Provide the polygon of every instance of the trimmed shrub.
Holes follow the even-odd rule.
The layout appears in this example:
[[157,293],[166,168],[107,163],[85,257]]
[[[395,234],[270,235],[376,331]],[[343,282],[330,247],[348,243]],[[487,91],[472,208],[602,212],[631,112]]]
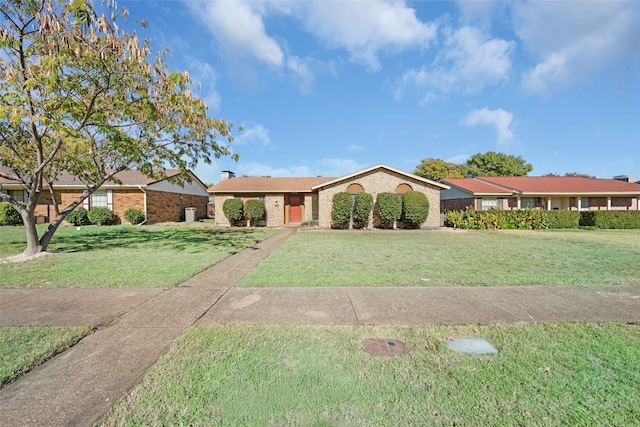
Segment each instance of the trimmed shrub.
[[584,222],[589,222],[589,224],[601,229],[640,229],[640,211],[618,211],[613,210],[609,211],[581,211],[581,217],[589,217],[589,220]]
[[417,191],[409,191],[402,194],[402,212],[401,219],[403,222],[405,227],[410,228],[419,228],[422,223],[424,223],[428,216],[429,212],[429,203],[425,194]]
[[394,223],[400,219],[402,214],[402,197],[396,193],[384,192],[378,194],[374,208],[374,218],[376,226],[382,228],[393,228]]
[[355,195],[355,199],[353,215],[353,228],[367,228],[369,221],[369,216],[373,208],[373,195],[366,193],[358,193]]
[[88,211],[83,207],[77,207],[67,215],[65,219],[68,222],[76,226],[85,225],[91,224],[88,215]]
[[478,211],[470,209],[464,211],[454,211],[448,212],[445,216],[445,226],[463,229],[547,229],[549,226],[549,221],[545,211],[527,209],[523,210],[509,210],[505,211],[496,209],[492,209],[484,211]]
[[117,216],[109,209],[105,207],[96,207],[88,211],[88,218],[92,225],[112,225],[117,223]]
[[591,227],[595,226],[595,215],[596,211],[581,211],[580,213],[579,226],[584,227]]
[[580,212],[576,211],[567,211],[554,210],[552,211],[545,211],[545,214],[548,220],[550,230],[551,229],[559,229],[578,228],[580,224]]
[[0,202],[0,225],[4,226],[11,225],[19,225],[23,224],[22,218],[18,211],[8,202]]
[[353,197],[348,192],[339,192],[334,195],[332,201],[332,213],[331,211],[332,228],[347,229],[350,223],[354,205]]
[[142,223],[145,219],[145,213],[140,210],[139,210],[131,208],[125,211],[124,216],[125,218],[130,224],[135,225]]
[[450,227],[462,229],[478,229],[478,211],[468,208],[464,211],[450,211],[445,214],[445,218],[444,222],[445,226]]
[[250,199],[245,202],[244,207],[244,215],[249,221],[252,226],[255,226],[257,221],[264,219],[266,212],[265,204],[264,201],[256,199]]
[[225,215],[229,221],[231,225],[237,225],[239,221],[243,219],[244,215],[243,210],[244,205],[241,199],[237,198],[232,198],[224,201],[223,206],[223,211]]

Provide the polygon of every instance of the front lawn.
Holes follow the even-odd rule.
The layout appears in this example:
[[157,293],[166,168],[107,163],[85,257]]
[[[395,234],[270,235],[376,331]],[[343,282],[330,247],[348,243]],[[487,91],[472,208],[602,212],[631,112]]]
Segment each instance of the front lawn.
[[502,230],[498,231],[301,231],[291,238],[240,281],[239,286],[248,287],[292,286],[299,287],[338,286],[479,286],[628,284],[640,284],[639,272],[640,258],[640,230],[580,230],[534,231]]
[[[636,425],[640,419],[640,331],[638,325],[608,323],[604,324],[516,324],[407,327],[365,326],[266,326],[226,325],[191,328],[171,349],[112,410],[102,422],[102,426],[138,425],[243,426],[292,425],[371,426],[476,425]],[[484,337],[500,350],[498,354],[478,356],[456,353],[448,349],[443,342],[446,337]],[[407,343],[411,354],[392,358],[376,357],[364,352],[362,342],[365,338],[391,338]]]
[[88,326],[67,326],[63,327],[45,326],[0,326],[0,385],[6,384],[25,372],[42,363],[57,354],[70,347],[91,332],[92,328]]
[[[21,263],[0,263],[0,287],[168,287],[178,284],[226,257],[257,243],[279,231],[271,229],[216,229],[204,223],[178,223],[137,227],[129,225],[109,226],[61,227],[56,233],[48,250],[53,255]],[[23,227],[0,227],[0,258],[18,254],[26,247]]]

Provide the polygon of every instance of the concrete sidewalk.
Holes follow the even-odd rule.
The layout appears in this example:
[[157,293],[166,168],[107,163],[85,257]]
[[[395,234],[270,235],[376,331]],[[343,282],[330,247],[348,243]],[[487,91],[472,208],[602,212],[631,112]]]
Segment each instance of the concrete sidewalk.
[[386,287],[374,288],[231,288],[219,302],[195,323],[202,325],[231,323],[244,324],[378,324],[401,325],[513,322],[566,322],[571,321],[600,322],[607,321],[640,322],[640,286],[597,286],[575,287],[545,286],[521,286],[517,287],[443,287],[415,288]]
[[170,347],[180,335],[218,302],[231,286],[297,230],[293,228],[285,228],[281,232],[258,244],[222,261],[178,286],[170,289],[40,289],[0,289],[0,325],[91,325],[100,327],[76,345],[0,390],[0,426],[90,426],[100,420],[107,412]]
[[91,425],[100,419],[172,345],[176,338],[192,325],[209,325],[222,323],[313,324],[381,324],[404,325],[464,323],[587,321],[607,321],[640,322],[640,286],[609,286],[563,287],[551,286],[466,288],[462,287],[388,288],[233,288],[238,280],[297,230],[286,228],[280,233],[217,264],[176,287],[169,289],[0,289],[0,325],[27,325],[31,324],[70,325],[90,324],[98,327],[97,331],[72,348],[0,390],[0,425]]

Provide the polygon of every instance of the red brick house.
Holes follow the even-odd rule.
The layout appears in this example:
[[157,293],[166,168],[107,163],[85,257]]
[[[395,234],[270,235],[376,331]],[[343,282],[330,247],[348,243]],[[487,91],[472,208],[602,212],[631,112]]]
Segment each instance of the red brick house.
[[[193,173],[189,173],[192,181],[181,186],[166,179],[159,180],[147,177],[143,174],[135,170],[119,172],[116,176],[122,183],[110,181],[106,183],[84,201],[83,208],[90,209],[94,207],[106,207],[110,209],[124,222],[124,212],[131,208],[144,212],[148,223],[180,221],[185,219],[185,209],[191,207],[196,208],[196,219],[207,218],[208,198],[207,188]],[[86,186],[75,177],[63,174],[54,184],[54,196],[60,207],[65,207],[80,196]],[[36,210],[36,215],[39,222],[48,222],[53,218],[55,210],[50,192],[45,189],[41,195]],[[15,199],[23,202],[27,196],[25,186],[15,181],[0,178],[0,189],[7,192]],[[179,174],[178,170],[165,170],[168,179]]]
[[221,182],[208,189],[215,207],[216,225],[223,226],[230,225],[222,210],[224,201],[229,198],[252,199],[259,199],[265,201],[267,226],[277,226],[315,222],[322,228],[330,228],[333,195],[339,192],[357,193],[364,192],[371,194],[375,200],[378,193],[385,192],[401,193],[413,190],[422,192],[426,195],[430,205],[430,212],[424,227],[435,228],[440,226],[439,212],[440,208],[440,191],[450,186],[423,178],[386,165],[378,165],[341,177],[309,177],[287,178],[259,177],[236,177],[229,171],[223,171]]
[[631,182],[627,179],[601,179],[578,177],[554,177],[550,176],[536,177],[527,176],[509,177],[483,177],[455,179],[443,179],[442,182],[452,188],[441,192],[441,211],[448,211],[469,209],[482,210],[494,208],[506,210],[523,209],[527,208],[545,210],[639,210],[640,184]]

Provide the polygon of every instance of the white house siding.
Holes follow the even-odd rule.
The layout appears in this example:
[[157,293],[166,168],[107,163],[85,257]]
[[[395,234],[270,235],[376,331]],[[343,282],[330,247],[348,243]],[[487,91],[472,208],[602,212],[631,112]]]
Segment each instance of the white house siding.
[[167,181],[161,181],[147,186],[147,189],[162,192],[166,192],[186,194],[201,196],[209,196],[209,195],[205,187],[195,180],[190,183],[184,183],[184,187]]

